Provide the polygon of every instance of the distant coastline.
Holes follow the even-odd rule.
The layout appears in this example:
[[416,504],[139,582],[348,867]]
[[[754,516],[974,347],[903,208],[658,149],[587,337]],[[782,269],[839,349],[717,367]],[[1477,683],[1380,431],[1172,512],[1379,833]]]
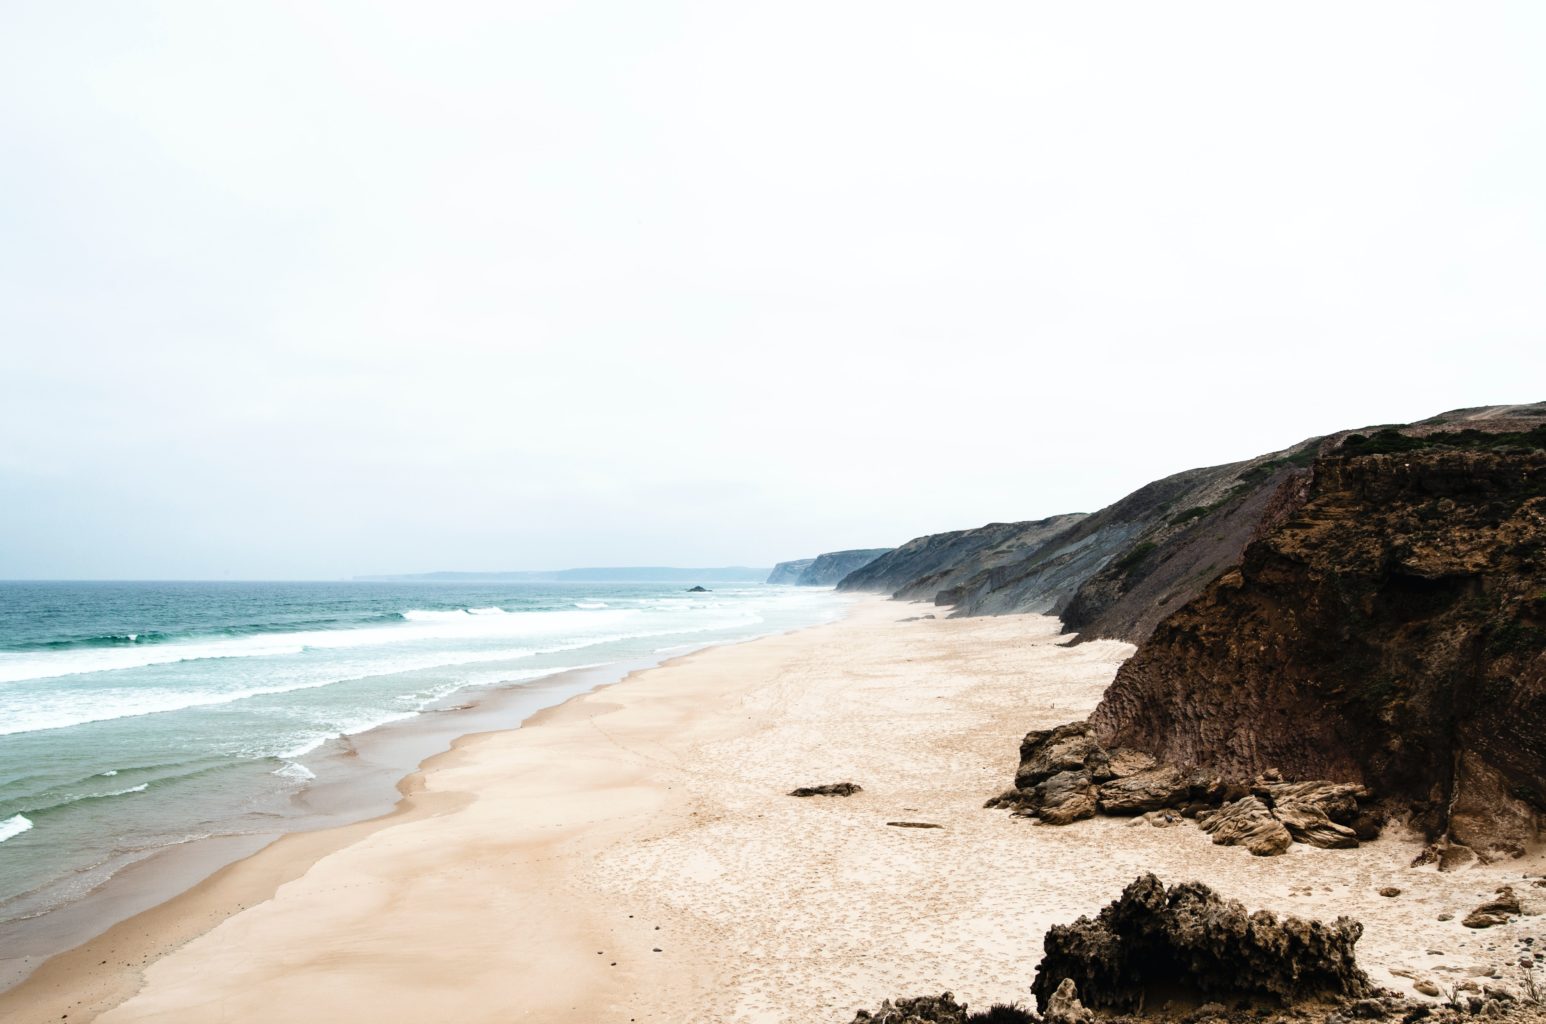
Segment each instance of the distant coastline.
[[703,568],[661,567],[600,567],[542,571],[442,571],[419,573],[365,575],[353,577],[354,582],[621,582],[763,582],[772,571],[771,567],[732,566]]

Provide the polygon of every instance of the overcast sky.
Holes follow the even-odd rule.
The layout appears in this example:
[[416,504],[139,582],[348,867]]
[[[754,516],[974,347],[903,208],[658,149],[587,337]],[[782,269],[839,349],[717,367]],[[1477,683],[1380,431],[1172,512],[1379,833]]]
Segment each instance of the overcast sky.
[[1194,466],[1237,460],[1345,426],[1421,418],[1451,407],[1546,399],[1546,4],[1534,3],[832,3],[134,3],[0,2],[0,577],[307,578],[378,572],[626,564],[758,564],[984,523],[1098,508],[1151,479]]

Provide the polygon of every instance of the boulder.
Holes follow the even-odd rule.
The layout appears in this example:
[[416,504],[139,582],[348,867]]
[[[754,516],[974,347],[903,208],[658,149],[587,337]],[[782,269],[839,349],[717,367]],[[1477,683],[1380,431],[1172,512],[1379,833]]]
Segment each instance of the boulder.
[[1077,995],[1076,986],[1072,979],[1064,978],[1049,998],[1043,1015],[1045,1024],[1090,1024],[1094,1019],[1094,1013],[1082,1004]]
[[1027,734],[1021,742],[1020,764],[1015,776],[1015,786],[1023,790],[1032,788],[1042,781],[1062,772],[1086,769],[1089,760],[1104,761],[1105,753],[1091,735],[1091,728],[1087,722],[1075,722],[1059,726],[1051,730],[1038,730]]
[[1250,914],[1236,901],[1224,899],[1200,883],[1183,883],[1168,889],[1150,873],[1134,881],[1094,919],[1086,917],[1048,930],[1032,991],[1045,1015],[1065,983],[1071,982],[1089,1006],[1099,1011],[1134,1012],[1153,994],[1153,1005],[1176,996],[1196,1002],[1262,999],[1285,1004],[1316,999],[1350,1000],[1369,996],[1372,990],[1368,977],[1357,966],[1353,951],[1363,927],[1348,917],[1329,923],[1287,917],[1280,919],[1266,910]]
[[1330,820],[1341,825],[1352,825],[1359,815],[1361,802],[1371,798],[1371,792],[1363,786],[1325,781],[1279,782],[1265,782],[1259,779],[1252,791],[1275,808],[1292,805],[1311,808]]
[[1061,772],[1046,779],[1036,786],[1034,804],[1036,813],[1044,823],[1056,825],[1066,825],[1074,821],[1094,817],[1097,806],[1096,800],[1097,789],[1086,772],[1081,769]]
[[1200,827],[1212,837],[1216,845],[1244,845],[1253,856],[1274,856],[1286,852],[1292,840],[1290,832],[1256,796],[1247,796],[1197,818]]
[[1351,828],[1333,821],[1313,804],[1305,803],[1278,804],[1271,812],[1286,828],[1294,840],[1321,848],[1336,849],[1356,848],[1360,845],[1356,832]]
[[1173,765],[1166,764],[1149,768],[1100,785],[1098,793],[1098,807],[1103,814],[1116,815],[1134,815],[1173,806],[1183,801],[1189,795],[1190,785],[1182,771]]
[[1497,889],[1495,897],[1471,911],[1461,922],[1466,927],[1474,929],[1488,928],[1506,923],[1511,916],[1518,916],[1523,911],[1520,902],[1512,887],[1504,886]]

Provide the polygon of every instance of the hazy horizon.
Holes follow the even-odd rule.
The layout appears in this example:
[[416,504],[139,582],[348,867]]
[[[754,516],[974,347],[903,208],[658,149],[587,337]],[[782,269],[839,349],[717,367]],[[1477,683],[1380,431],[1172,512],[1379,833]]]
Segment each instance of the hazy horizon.
[[841,549],[893,546],[923,534],[1100,508],[1159,476],[1257,456],[1336,429],[1425,418],[1453,408],[1540,400],[1546,376],[1545,9],[1535,4],[1315,3],[1265,10],[1220,2],[1065,9],[994,2],[964,10],[906,3],[742,9],[707,3],[263,5],[232,9],[188,2],[78,7],[22,1],[0,12],[0,368],[0,579],[346,579],[363,575],[609,566],[760,566]]

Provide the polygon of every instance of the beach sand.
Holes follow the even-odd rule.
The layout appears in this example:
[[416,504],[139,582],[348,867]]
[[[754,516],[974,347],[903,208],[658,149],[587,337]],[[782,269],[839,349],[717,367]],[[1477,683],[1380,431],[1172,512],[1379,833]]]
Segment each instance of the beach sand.
[[[1171,882],[1197,878],[1254,908],[1363,921],[1359,958],[1376,982],[1408,993],[1414,976],[1448,983],[1515,962],[1517,939],[1542,932],[1539,917],[1476,933],[1458,921],[1498,885],[1542,872],[1540,858],[1445,875],[1407,867],[1420,844],[1398,827],[1354,852],[1293,847],[1287,856],[1263,859],[1215,845],[1191,824],[1163,830],[1114,818],[1049,828],[980,806],[1011,782],[1021,734],[1088,714],[1131,646],[1103,641],[1067,648],[1053,618],[916,619],[926,607],[862,598],[841,622],[693,654],[541,713],[521,729],[466,737],[404,782],[405,799],[393,816],[340,829],[287,837],[179,897],[50,962],[0,1000],[0,1020],[84,1022],[629,1022],[841,1022],[888,997],[952,991],[971,1004],[1028,999],[1045,928],[1097,910],[1144,870]],[[788,798],[794,786],[856,781],[865,791],[850,798]],[[1527,910],[1539,910],[1541,888],[1527,888]],[[935,829],[889,827],[895,820],[939,824]]]

